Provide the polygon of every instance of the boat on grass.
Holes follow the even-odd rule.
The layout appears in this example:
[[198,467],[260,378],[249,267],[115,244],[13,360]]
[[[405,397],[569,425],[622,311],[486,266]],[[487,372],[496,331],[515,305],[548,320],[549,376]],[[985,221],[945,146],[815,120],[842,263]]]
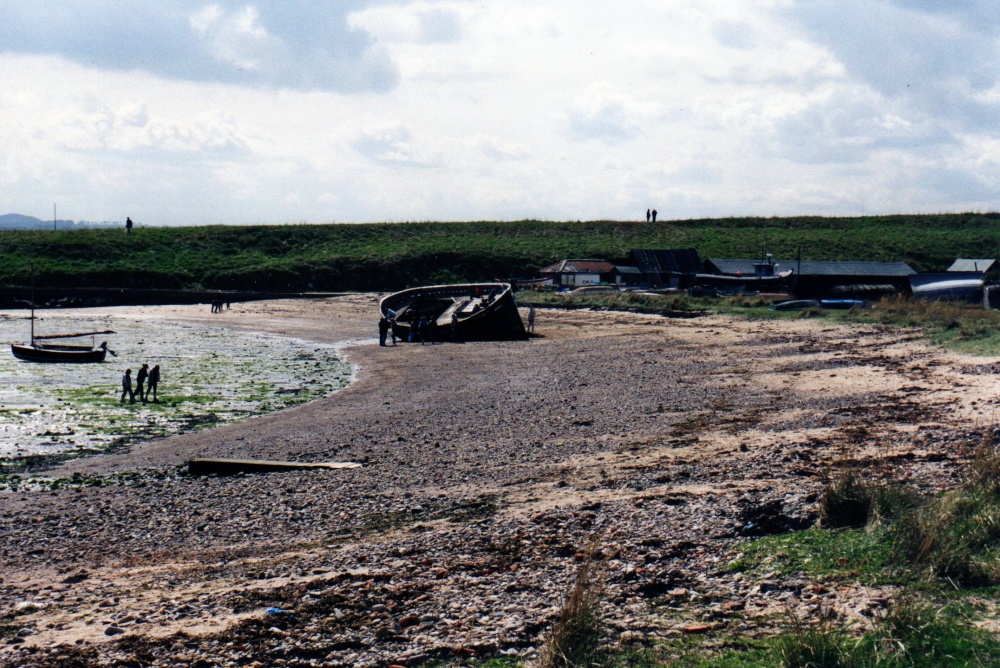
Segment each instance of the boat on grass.
[[452,339],[452,327],[456,328],[453,336],[461,341],[526,339],[527,335],[516,304],[510,283],[474,283],[467,284],[428,286],[408,289],[387,296],[381,300],[379,308],[382,316],[394,322],[396,335],[408,340],[410,331],[422,318],[429,322],[430,334],[437,341]]
[[854,308],[859,309],[867,308],[869,303],[865,300],[853,299],[801,299],[795,300],[785,301],[773,304],[769,308],[776,311],[794,311],[812,309],[847,310]]

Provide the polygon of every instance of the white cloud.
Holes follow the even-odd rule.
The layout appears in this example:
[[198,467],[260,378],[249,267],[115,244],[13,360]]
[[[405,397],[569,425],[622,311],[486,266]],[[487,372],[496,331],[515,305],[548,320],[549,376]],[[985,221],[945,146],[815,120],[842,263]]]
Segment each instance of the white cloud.
[[415,146],[409,129],[402,123],[397,121],[376,125],[366,125],[356,130],[348,140],[348,145],[364,157],[379,162],[414,166],[426,162],[426,158],[419,157],[420,150]]
[[640,101],[609,83],[594,84],[584,95],[572,101],[568,111],[568,117],[572,133],[579,139],[596,139],[612,144],[642,136],[645,128],[655,121],[659,111],[658,104]]
[[255,8],[249,6],[235,12],[226,13],[217,5],[209,5],[189,16],[189,20],[193,29],[204,41],[208,52],[220,61],[231,64],[239,69],[256,70],[260,68],[260,60],[261,54],[275,49],[278,45],[259,24],[259,14]]
[[137,70],[180,81],[227,82],[250,86],[351,92],[391,90],[399,80],[395,65],[374,45],[372,36],[361,28],[348,25],[347,14],[363,5],[364,0],[346,0],[325,4],[291,0],[222,0],[208,5],[200,0],[178,0],[168,3],[132,3],[125,12],[111,0],[76,0],[65,3],[1,1],[4,19],[0,24],[0,44],[5,51],[25,54],[58,55],[76,63],[112,70],[128,71]]
[[374,7],[364,11],[354,13],[348,19],[351,26],[363,29],[372,34],[377,35],[380,40],[394,42],[410,42],[422,44],[453,43],[462,40],[465,28],[465,20],[475,14],[466,4],[455,2],[419,2],[401,6]]
[[892,212],[998,207],[1000,157],[995,124],[1000,99],[1000,71],[995,10],[984,0],[943,5],[925,0],[764,0],[689,0],[618,3],[513,0],[485,5],[464,0],[350,0],[326,5],[299,0],[179,0],[173,3],[140,3],[122,13],[108,0],[29,3],[0,0],[5,20],[0,25],[0,210],[38,214],[57,200],[67,216],[90,219],[121,218],[127,210],[148,224],[522,218],[635,218],[653,205],[663,217]]

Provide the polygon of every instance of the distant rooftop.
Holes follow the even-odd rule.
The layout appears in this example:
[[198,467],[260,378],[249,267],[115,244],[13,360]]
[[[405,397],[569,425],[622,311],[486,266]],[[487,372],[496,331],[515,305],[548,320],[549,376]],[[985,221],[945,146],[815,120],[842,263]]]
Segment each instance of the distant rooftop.
[[703,266],[696,249],[692,248],[685,249],[631,249],[631,257],[634,264],[646,275],[679,274],[695,274],[703,272]]
[[[907,276],[917,273],[904,262],[833,261],[797,260],[778,259],[774,261],[776,272],[789,271],[805,276]],[[755,270],[754,265],[762,263],[760,259],[724,259],[710,258],[706,262],[721,274],[754,276]]]
[[987,272],[991,270],[998,261],[994,259],[958,259],[946,270],[949,272]]

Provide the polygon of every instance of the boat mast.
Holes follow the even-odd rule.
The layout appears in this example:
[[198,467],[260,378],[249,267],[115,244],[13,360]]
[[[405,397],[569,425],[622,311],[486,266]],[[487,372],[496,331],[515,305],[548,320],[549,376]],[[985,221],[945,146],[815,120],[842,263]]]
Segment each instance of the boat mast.
[[31,346],[34,347],[35,333],[34,335],[35,329],[34,330],[35,318],[34,312],[35,304],[35,287],[33,263],[32,261],[30,264],[31,290],[30,304],[31,310],[31,314],[30,318],[31,322]]

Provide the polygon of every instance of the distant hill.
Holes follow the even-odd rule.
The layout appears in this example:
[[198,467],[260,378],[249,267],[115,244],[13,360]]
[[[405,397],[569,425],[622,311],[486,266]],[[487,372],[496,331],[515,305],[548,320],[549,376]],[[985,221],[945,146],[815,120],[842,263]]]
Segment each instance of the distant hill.
[[[5,230],[52,230],[54,226],[52,220],[42,220],[35,217],[13,213],[0,215],[0,229]],[[55,227],[60,230],[75,229],[105,228],[122,224],[115,222],[99,222],[64,220],[59,219],[55,223]]]

